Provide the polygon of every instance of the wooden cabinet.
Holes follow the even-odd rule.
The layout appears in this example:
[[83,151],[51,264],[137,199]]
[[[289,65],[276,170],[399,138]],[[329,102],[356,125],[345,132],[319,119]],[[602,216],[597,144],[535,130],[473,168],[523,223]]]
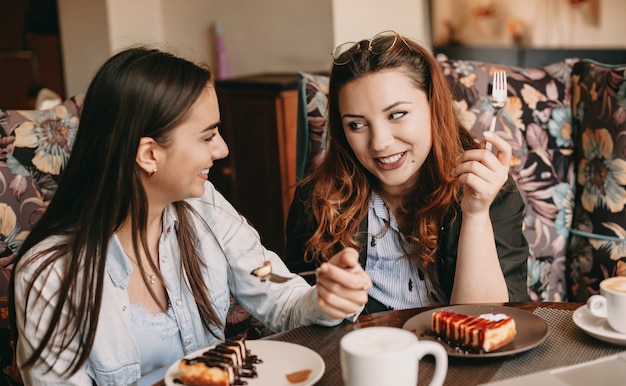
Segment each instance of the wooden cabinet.
[[282,256],[284,254],[286,218],[295,187],[295,164],[298,97],[297,92],[298,74],[262,74],[258,75],[216,81],[216,89],[220,106],[221,122],[220,130],[230,150],[229,156],[223,160],[217,161],[211,171],[209,177],[216,187],[250,222],[258,231],[265,246]]
[[60,40],[56,5],[56,1],[12,0],[2,2],[2,22],[0,22],[0,109],[33,109],[36,98],[36,93],[42,86],[54,91],[63,98],[65,94],[63,68],[61,58]]
[[37,70],[36,62],[34,54],[31,51],[21,50],[19,51],[0,51],[0,109],[24,109],[26,110],[34,108],[34,103],[35,97],[31,95],[30,89],[36,84]]

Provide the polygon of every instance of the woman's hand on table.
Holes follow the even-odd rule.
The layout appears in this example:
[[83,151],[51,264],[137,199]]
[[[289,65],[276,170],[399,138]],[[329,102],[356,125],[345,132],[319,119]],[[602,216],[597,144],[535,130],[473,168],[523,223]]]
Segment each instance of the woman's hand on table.
[[329,316],[338,319],[343,318],[360,311],[368,299],[368,292],[372,285],[370,277],[363,269],[359,263],[359,254],[354,248],[347,248],[334,255],[329,261],[322,264],[316,269],[317,281],[318,303],[321,309]]

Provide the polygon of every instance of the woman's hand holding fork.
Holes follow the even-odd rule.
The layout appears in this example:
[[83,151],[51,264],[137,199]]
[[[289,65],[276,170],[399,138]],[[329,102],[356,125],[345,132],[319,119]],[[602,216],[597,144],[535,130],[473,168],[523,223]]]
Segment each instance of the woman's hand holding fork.
[[464,214],[475,214],[481,212],[488,213],[491,204],[501,188],[507,180],[512,156],[512,148],[507,141],[492,132],[485,132],[485,141],[496,148],[495,154],[480,148],[467,150],[458,157],[458,166],[452,170],[452,176],[457,177],[459,183],[463,188],[463,197],[460,205]]
[[[508,175],[512,153],[511,146],[503,139],[494,133],[497,116],[506,103],[507,95],[507,89],[506,72],[498,71],[493,74],[492,103],[494,110],[489,131],[484,132],[484,148],[468,150],[458,157],[458,166],[452,171],[452,175],[456,177],[463,188],[463,195],[461,206],[464,214],[474,214],[481,213],[488,214],[489,208],[495,197],[508,178]],[[492,153],[492,146],[496,147],[496,153]]]

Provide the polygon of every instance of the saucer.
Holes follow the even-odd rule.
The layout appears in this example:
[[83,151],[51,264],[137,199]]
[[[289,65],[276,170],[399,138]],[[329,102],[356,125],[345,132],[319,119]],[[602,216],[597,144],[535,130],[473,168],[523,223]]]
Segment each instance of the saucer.
[[617,345],[626,346],[626,334],[621,333],[614,330],[610,327],[606,319],[597,317],[591,314],[588,310],[587,305],[583,305],[574,311],[573,316],[573,320],[575,324],[588,334],[600,340]]

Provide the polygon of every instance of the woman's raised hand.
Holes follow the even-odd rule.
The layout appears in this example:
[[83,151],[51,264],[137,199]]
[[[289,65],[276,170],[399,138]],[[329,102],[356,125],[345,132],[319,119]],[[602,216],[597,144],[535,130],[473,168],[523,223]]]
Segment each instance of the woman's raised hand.
[[[451,171],[452,176],[456,177],[463,188],[463,197],[461,203],[461,208],[464,214],[475,214],[481,212],[488,212],[491,204],[501,188],[507,180],[512,154],[511,146],[503,139],[491,132],[484,132],[485,139],[478,148],[465,151],[458,158],[458,166]],[[484,148],[487,142],[491,143],[496,150],[495,154]]]

